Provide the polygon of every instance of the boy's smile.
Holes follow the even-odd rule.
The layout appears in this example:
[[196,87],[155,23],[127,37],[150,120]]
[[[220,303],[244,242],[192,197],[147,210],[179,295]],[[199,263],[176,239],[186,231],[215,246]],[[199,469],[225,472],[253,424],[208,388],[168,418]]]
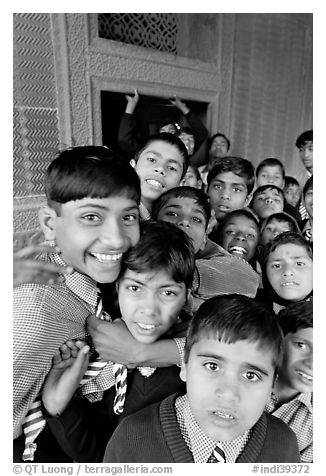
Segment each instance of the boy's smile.
[[280,389],[280,398],[287,399],[293,398],[297,393],[310,393],[313,389],[313,327],[301,329],[294,333],[288,333],[285,337],[285,350],[284,357],[279,377],[279,380],[276,385],[276,390]]
[[135,165],[135,169],[141,181],[141,200],[148,209],[151,210],[153,202],[166,191],[176,186],[178,186],[182,176],[184,159],[175,146],[161,140],[157,140],[149,144],[141,153]]
[[215,177],[210,184],[207,193],[209,195],[212,208],[214,209],[216,218],[220,220],[228,213],[233,210],[244,208],[247,204],[249,200],[247,187],[245,179],[231,172],[222,172]]
[[54,235],[48,239],[55,239],[65,262],[73,266],[76,271],[89,276],[97,282],[106,283],[115,281],[120,271],[122,254],[139,241],[139,215],[137,202],[123,196],[114,196],[105,198],[86,198],[65,203],[61,205],[61,214],[53,216]]
[[255,253],[259,239],[259,230],[254,224],[254,222],[243,216],[237,216],[239,217],[234,217],[227,223],[223,232],[222,243],[223,248],[233,255],[240,257],[248,261],[252,259]]
[[313,281],[313,262],[304,248],[298,244],[290,243],[279,245],[269,256],[267,262],[266,272],[268,280],[277,295],[283,299],[294,301],[298,301],[305,298],[312,291]]
[[177,283],[173,279],[166,271],[148,272],[142,272],[138,273],[127,268],[123,275],[119,280],[117,285],[120,309],[122,317],[134,338],[140,342],[147,343],[155,342],[159,337],[166,333],[177,320],[180,312],[186,302],[187,293],[186,288],[184,283]]
[[244,340],[230,344],[218,341],[218,336],[210,338],[202,336],[191,348],[188,361],[182,368],[180,375],[187,384],[187,392],[189,404],[193,415],[198,425],[207,436],[216,441],[229,441],[241,435],[248,430],[258,421],[271,394],[274,375],[273,352],[269,348],[261,347],[257,343]]

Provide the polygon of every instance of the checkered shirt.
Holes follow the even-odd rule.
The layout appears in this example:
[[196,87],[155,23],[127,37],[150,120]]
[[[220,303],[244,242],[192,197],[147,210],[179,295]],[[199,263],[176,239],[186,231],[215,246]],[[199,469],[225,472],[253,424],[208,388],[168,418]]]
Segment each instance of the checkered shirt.
[[[88,277],[77,272],[68,275],[64,275],[65,282],[50,285],[32,284],[24,284],[15,288],[13,304],[14,308],[13,341],[13,367],[14,439],[22,433],[22,421],[39,392],[47,374],[51,368],[53,355],[63,343],[70,339],[86,339],[85,324],[86,318],[94,312],[97,300],[97,287],[95,281]],[[39,259],[61,265],[66,265],[58,253],[44,253]]]
[[279,418],[289,425],[296,435],[302,462],[313,462],[313,393],[300,393],[298,396],[288,402],[283,404],[277,408],[278,404],[277,398],[273,393],[271,399],[265,409],[266,411]]
[[226,459],[226,463],[234,463],[244,449],[250,437],[250,430],[231,441],[223,442],[218,442],[210,439],[200,428],[195,420],[190,408],[187,395],[182,396],[177,398],[175,402],[175,407],[177,419],[182,435],[188,447],[192,454],[195,463],[207,463],[208,460],[217,444],[221,445],[225,453]]

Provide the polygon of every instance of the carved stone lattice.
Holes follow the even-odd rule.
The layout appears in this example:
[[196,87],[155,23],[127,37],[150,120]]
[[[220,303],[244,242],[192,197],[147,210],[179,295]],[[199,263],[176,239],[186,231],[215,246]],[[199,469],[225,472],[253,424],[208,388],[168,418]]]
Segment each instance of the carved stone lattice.
[[98,15],[99,37],[148,48],[156,49],[156,50],[178,54],[177,48],[178,18],[177,14],[171,13],[103,13]]

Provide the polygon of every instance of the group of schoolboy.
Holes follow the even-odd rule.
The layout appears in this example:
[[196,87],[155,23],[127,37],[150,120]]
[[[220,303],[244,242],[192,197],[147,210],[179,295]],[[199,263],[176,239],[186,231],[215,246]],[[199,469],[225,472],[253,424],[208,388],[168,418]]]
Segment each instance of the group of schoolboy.
[[[184,182],[189,163],[189,155],[181,137],[168,132],[160,132],[150,137],[129,165],[107,147],[93,146],[76,147],[60,153],[47,170],[45,184],[47,203],[40,211],[40,223],[49,247],[38,257],[42,269],[55,264],[61,279],[21,281],[14,290],[14,461],[57,462],[145,462],[149,463],[264,462],[312,462],[312,239],[301,234],[294,217],[284,212],[284,168],[269,159],[257,170],[257,188],[248,209],[255,182],[255,169],[249,161],[236,157],[225,157],[215,161],[207,176],[207,192]],[[303,225],[305,231],[312,230],[312,203],[305,199],[312,188],[312,180],[303,197],[309,217]],[[265,178],[278,168],[281,178]],[[262,275],[256,272],[259,263]]]

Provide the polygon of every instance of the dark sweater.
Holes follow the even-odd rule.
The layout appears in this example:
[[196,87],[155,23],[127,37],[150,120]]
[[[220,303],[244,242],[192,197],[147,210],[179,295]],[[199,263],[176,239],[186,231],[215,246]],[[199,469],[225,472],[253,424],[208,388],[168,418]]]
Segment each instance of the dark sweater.
[[167,396],[175,392],[185,392],[185,383],[179,378],[180,368],[176,366],[159,368],[148,378],[143,377],[137,369],[128,372],[127,394],[123,414],[118,417],[113,411],[113,406],[115,394],[115,387],[105,390],[102,401],[91,403],[85,398],[75,396],[61,415],[57,417],[52,417],[43,409],[44,415],[51,430],[61,447],[69,457],[78,462],[101,462],[103,457],[106,446],[113,432],[117,426],[125,417],[155,402],[159,402]]
[[[154,404],[124,419],[114,433],[107,446],[104,457],[103,463],[193,463],[193,457],[182,435],[178,424],[174,406],[175,400],[179,395],[175,394],[168,397],[160,403]],[[300,462],[300,457],[296,437],[294,433],[283,421],[264,412],[261,417],[252,429],[252,434],[243,452],[237,459],[236,463],[252,463],[256,462],[267,463],[293,463]]]

